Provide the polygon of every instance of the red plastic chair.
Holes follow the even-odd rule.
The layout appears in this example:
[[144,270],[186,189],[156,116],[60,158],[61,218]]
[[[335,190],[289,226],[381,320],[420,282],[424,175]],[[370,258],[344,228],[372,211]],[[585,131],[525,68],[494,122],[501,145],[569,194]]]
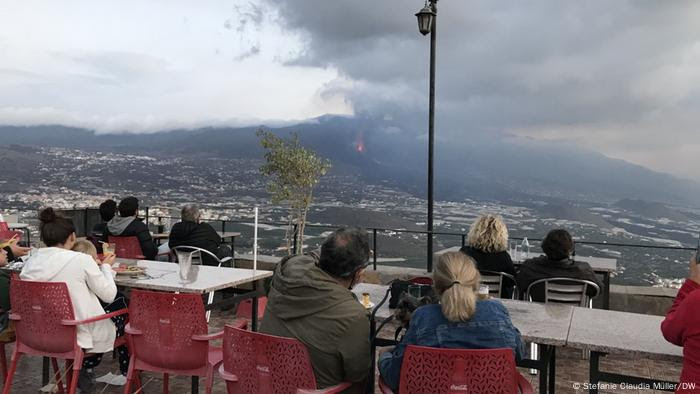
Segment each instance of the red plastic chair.
[[[533,390],[529,382],[517,371],[513,350],[508,348],[502,349],[450,349],[426,347],[409,345],[406,349],[401,368],[399,393],[431,394],[436,393],[455,393],[532,394]],[[380,379],[379,386],[382,393],[392,393],[391,389]]]
[[433,283],[433,279],[430,277],[425,277],[419,276],[421,277],[414,277],[409,279],[410,282],[417,284],[423,285],[427,285],[431,286]]
[[108,236],[109,243],[115,243],[115,253],[116,257],[120,258],[133,259],[144,259],[145,257],[141,248],[139,240],[136,236]]
[[163,392],[168,393],[168,374],[192,376],[207,376],[206,393],[211,394],[214,368],[222,361],[222,348],[209,347],[209,341],[223,337],[223,331],[209,336],[202,299],[199,294],[177,294],[133,289],[129,309],[130,321],[125,329],[132,352],[124,394],[130,394],[132,382],[137,371],[150,371],[164,374],[163,385]]
[[[77,329],[79,325],[92,323],[127,313],[126,309],[84,320],[76,321],[74,317],[74,311],[66,284],[62,282],[41,282],[25,281],[13,278],[10,285],[10,295],[12,307],[10,319],[15,321],[16,344],[11,366],[3,390],[3,394],[10,394],[12,383],[19,359],[23,355],[51,357],[54,369],[58,371],[56,359],[65,359],[67,367],[66,371],[69,388],[69,394],[75,393],[77,384],[78,376],[84,356],[83,351],[77,343]],[[60,372],[57,372],[59,392],[64,392],[60,379]],[[72,364],[72,374],[68,374],[68,366]]]
[[23,233],[18,231],[2,230],[0,228],[0,241],[3,241],[11,239],[15,237],[19,240],[21,240]]
[[[237,307],[236,313],[236,317],[239,318],[252,319],[252,299],[247,299],[242,301],[241,301]],[[258,298],[258,319],[263,319],[268,299],[264,296]]]
[[316,381],[313,371],[309,354],[305,345],[296,339],[280,337],[253,332],[231,325],[227,325],[224,330],[224,356],[223,363],[218,372],[226,382],[228,393],[263,394],[273,394],[282,393],[299,394],[322,393],[327,394],[338,393],[350,387],[351,383],[343,383],[321,390],[316,390]]

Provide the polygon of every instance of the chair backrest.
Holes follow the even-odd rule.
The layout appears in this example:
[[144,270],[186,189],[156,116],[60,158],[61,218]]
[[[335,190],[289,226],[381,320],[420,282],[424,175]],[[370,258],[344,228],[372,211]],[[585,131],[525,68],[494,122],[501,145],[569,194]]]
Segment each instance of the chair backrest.
[[0,221],[0,231],[10,231],[8,223],[4,221]]
[[60,324],[62,320],[74,320],[74,311],[66,283],[60,282],[40,282],[28,281],[12,278],[10,285],[10,298],[12,307],[11,314],[18,319],[15,324],[17,343],[39,352],[60,354],[73,351],[77,345],[77,327]]
[[236,389],[228,392],[269,394],[278,393],[296,393],[298,389],[316,389],[316,383],[309,354],[305,345],[296,339],[273,336],[245,330],[228,324],[224,329],[223,350],[223,365],[224,371],[236,375],[239,381],[230,384],[235,385]]
[[207,256],[214,260],[217,264],[217,266],[221,266],[222,262],[216,255],[205,249],[197,247],[191,246],[179,246],[171,248],[172,255],[175,257],[175,262],[178,262],[180,258],[192,258],[191,264],[203,264],[203,256]]
[[[577,305],[583,307],[589,307],[590,301],[600,293],[600,289],[597,284],[591,281],[571,278],[558,277],[556,278],[550,278],[542,279],[532,282],[528,287],[525,294],[525,300],[548,303],[551,302]],[[589,297],[588,293],[590,288],[594,288],[594,295]]]
[[512,349],[452,349],[434,348],[409,345],[405,352],[401,369],[399,393],[425,394],[432,393],[473,393],[512,394],[517,393],[517,379],[518,373],[516,369],[514,353]]
[[116,257],[120,258],[135,259],[140,259],[144,258],[140,243],[136,236],[108,236],[108,242],[115,244],[115,251]]
[[489,289],[489,295],[492,297],[499,298],[503,297],[504,293],[503,290],[505,286],[509,284],[514,288],[516,283],[515,279],[512,275],[502,272],[483,270],[480,271],[481,281],[481,285],[487,286]]
[[208,331],[203,302],[201,296],[197,294],[179,294],[147,291],[134,289],[131,294],[131,298],[129,306],[129,324],[131,328],[139,330],[142,334],[129,336],[133,345],[132,350],[135,357],[155,367],[178,370],[186,370],[202,368],[207,365],[208,349],[208,341],[196,341],[192,339],[192,335],[206,335]]
[[21,240],[22,236],[22,232],[18,231],[2,230],[0,228],[0,241],[3,241],[8,240],[14,237],[15,237],[19,240]]
[[409,281],[415,284],[428,285],[432,285],[434,280],[430,277],[418,276],[420,277],[413,277],[409,279]]

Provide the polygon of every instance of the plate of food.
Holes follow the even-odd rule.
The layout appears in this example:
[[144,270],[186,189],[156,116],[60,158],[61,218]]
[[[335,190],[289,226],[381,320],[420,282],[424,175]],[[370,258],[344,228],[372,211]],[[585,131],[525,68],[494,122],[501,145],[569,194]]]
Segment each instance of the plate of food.
[[112,269],[118,274],[116,275],[139,275],[144,274],[146,270],[144,267],[132,266],[120,266]]

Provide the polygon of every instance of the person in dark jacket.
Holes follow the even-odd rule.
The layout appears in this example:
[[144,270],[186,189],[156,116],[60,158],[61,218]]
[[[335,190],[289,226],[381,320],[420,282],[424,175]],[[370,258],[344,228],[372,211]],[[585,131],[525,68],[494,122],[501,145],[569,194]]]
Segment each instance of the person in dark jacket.
[[[480,217],[472,225],[469,232],[466,245],[459,250],[471,258],[476,262],[478,271],[485,271],[502,272],[515,277],[516,273],[511,257],[507,251],[508,241],[508,230],[502,218],[498,216],[488,214]],[[504,280],[501,295],[502,298],[511,298],[515,282],[508,280]]]
[[[201,213],[195,204],[188,204],[183,207],[181,211],[181,222],[176,223],[171,229],[169,237],[168,245],[170,249],[180,246],[190,246],[204,249],[214,254],[220,259],[227,257],[231,257],[231,251],[229,247],[222,244],[221,238],[211,225],[201,222]],[[208,265],[218,265],[218,263],[212,256],[202,253],[203,264]]]
[[700,312],[700,268],[697,263],[696,256],[693,256],[690,261],[689,275],[680,289],[674,302],[661,325],[661,330],[666,340],[678,346],[683,346],[683,365],[679,384],[676,391],[677,394],[686,394],[697,393],[700,388]]
[[99,209],[100,216],[102,221],[94,226],[92,230],[92,235],[98,237],[102,237],[105,231],[108,222],[112,220],[115,216],[117,211],[117,202],[111,199],[109,199],[100,204]]
[[[516,278],[517,284],[523,295],[527,290],[530,284],[538,280],[557,277],[587,280],[595,283],[602,290],[603,284],[588,263],[570,259],[574,249],[574,240],[566,230],[556,229],[549,232],[543,241],[541,246],[545,255],[525,261],[522,265]],[[532,294],[533,300],[537,301],[544,299],[543,289],[541,293]],[[595,296],[595,288],[589,287],[587,291],[589,297]]]
[[155,244],[147,227],[141,219],[137,218],[139,204],[137,198],[132,196],[123,199],[118,206],[119,216],[116,216],[108,222],[103,237],[103,241],[108,242],[109,236],[135,236],[138,238],[141,248],[143,254],[147,260],[154,260],[157,254],[157,250]]
[[286,258],[279,263],[275,271],[268,296],[268,302],[260,330],[262,333],[298,339],[308,348],[318,387],[325,388],[344,382],[355,383],[352,388],[353,392],[364,392],[364,383],[370,371],[371,360],[369,336],[369,321],[367,311],[350,290],[357,283],[369,260],[369,245],[366,231],[354,228],[341,228],[329,236],[322,245],[320,256],[314,253]]

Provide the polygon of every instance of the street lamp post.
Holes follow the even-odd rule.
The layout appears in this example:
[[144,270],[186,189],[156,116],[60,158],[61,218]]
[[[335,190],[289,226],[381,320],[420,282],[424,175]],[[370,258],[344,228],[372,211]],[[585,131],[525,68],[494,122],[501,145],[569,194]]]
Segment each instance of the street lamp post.
[[419,30],[424,36],[430,33],[430,74],[429,91],[428,152],[428,191],[427,230],[428,234],[427,251],[427,271],[432,273],[433,265],[433,213],[434,197],[433,193],[434,183],[434,126],[435,104],[436,34],[437,0],[426,0],[425,6],[416,15],[418,20]]

